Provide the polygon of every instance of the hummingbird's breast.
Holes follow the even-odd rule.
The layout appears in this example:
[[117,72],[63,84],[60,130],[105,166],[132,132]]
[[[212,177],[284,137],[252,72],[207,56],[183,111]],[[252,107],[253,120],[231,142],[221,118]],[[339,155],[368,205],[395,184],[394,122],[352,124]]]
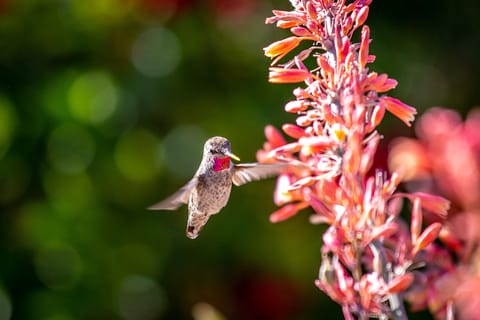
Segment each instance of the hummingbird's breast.
[[209,172],[198,176],[198,183],[196,187],[192,192],[189,203],[189,207],[195,206],[196,211],[206,214],[214,214],[219,212],[227,204],[230,194],[232,185],[231,170],[225,170],[220,172]]

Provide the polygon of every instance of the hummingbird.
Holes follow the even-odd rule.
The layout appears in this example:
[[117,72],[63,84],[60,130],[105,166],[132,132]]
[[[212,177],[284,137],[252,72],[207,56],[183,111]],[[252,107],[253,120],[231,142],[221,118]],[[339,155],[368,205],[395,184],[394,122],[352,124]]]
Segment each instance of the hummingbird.
[[193,178],[176,192],[164,200],[149,207],[150,210],[175,210],[184,204],[188,204],[188,215],[186,233],[187,237],[191,239],[197,238],[201,230],[212,215],[219,213],[222,208],[226,206],[231,192],[232,184],[239,186],[252,181],[259,180],[280,174],[286,168],[286,164],[244,163],[234,164],[231,159],[240,161],[239,157],[232,153],[230,141],[224,137],[216,136],[207,140],[204,145],[203,152],[203,156],[199,167]]

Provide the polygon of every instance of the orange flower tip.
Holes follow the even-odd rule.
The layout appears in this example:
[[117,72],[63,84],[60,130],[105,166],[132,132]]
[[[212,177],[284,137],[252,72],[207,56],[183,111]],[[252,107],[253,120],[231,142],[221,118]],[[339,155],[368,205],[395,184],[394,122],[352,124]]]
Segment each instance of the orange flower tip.
[[279,130],[273,126],[271,125],[267,125],[264,130],[264,133],[266,137],[272,148],[277,148],[282,146],[286,144],[286,141]]
[[364,24],[368,16],[369,11],[369,7],[367,6],[363,6],[358,12],[355,18],[355,26],[358,27]]
[[309,126],[312,122],[312,120],[307,116],[299,116],[298,118],[297,116],[296,122],[298,126],[305,127]]
[[303,111],[304,111],[308,108],[309,104],[309,103],[303,100],[294,100],[296,101],[291,101],[286,104],[284,108],[286,112],[293,113],[297,113]]
[[371,130],[372,130],[378,126],[381,122],[384,117],[385,112],[385,108],[382,108],[378,106],[375,106],[372,113],[371,118],[371,126],[372,126]]
[[404,103],[398,99],[387,96],[379,97],[380,104],[384,107],[391,113],[404,122],[407,126],[411,126],[411,123],[414,119],[417,112],[415,108],[408,105]]
[[298,46],[302,39],[302,38],[294,36],[287,38],[273,43],[263,49],[264,51],[265,56],[269,57],[270,58],[274,58],[278,56],[287,54],[289,52]]
[[274,67],[269,68],[269,83],[295,83],[302,82],[306,80],[310,77],[310,73],[306,70],[300,69],[289,69]]
[[388,90],[395,88],[398,84],[398,81],[394,79],[390,78],[388,78],[385,83],[384,86],[388,86],[389,88]]
[[317,10],[314,5],[311,1],[308,1],[306,6],[306,10],[308,15],[311,20],[317,20],[318,16]]
[[288,204],[276,211],[271,214],[269,219],[271,223],[275,223],[283,221],[295,215],[299,210],[304,209],[307,205],[304,203],[298,203],[296,204]]
[[293,93],[297,99],[306,99],[310,97],[309,93],[303,88],[298,87],[293,90]]
[[414,198],[413,199],[417,198],[417,197],[421,199],[421,203],[423,208],[443,218],[446,217],[450,208],[450,201],[440,196],[430,194],[422,192],[417,192],[410,195]]
[[317,58],[317,65],[323,70],[324,74],[328,75],[332,75],[334,73],[334,69],[333,68],[330,64],[325,56],[321,55],[320,54]]
[[303,27],[295,26],[296,27],[292,27],[290,30],[293,34],[299,37],[311,37],[312,35],[312,33],[307,29]]
[[369,51],[369,41],[370,29],[365,24],[362,29],[361,36],[361,40],[359,54],[359,58],[358,58],[360,66],[363,68],[368,63]]
[[285,124],[283,125],[282,126],[282,130],[289,136],[295,139],[298,139],[306,135],[305,130],[298,126],[293,124]]
[[276,26],[279,28],[284,29],[288,29],[301,24],[299,21],[291,21],[281,20],[277,22]]
[[412,255],[414,256],[421,250],[425,248],[429,245],[436,239],[442,228],[442,224],[437,222],[433,223],[426,228],[418,238],[412,251]]
[[394,278],[388,285],[387,292],[390,294],[395,294],[407,290],[413,282],[415,278],[413,274],[412,273],[408,273],[401,276]]

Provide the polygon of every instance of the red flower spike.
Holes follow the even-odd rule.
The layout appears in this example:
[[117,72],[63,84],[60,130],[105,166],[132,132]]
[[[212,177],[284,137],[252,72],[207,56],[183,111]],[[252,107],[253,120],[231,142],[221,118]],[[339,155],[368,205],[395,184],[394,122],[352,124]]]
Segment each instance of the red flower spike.
[[[296,124],[285,124],[281,127],[284,133],[295,141],[285,144],[283,136],[276,131],[257,156],[265,161],[281,160],[293,165],[278,180],[274,195],[274,203],[282,207],[270,216],[272,222],[282,221],[294,215],[303,208],[310,206],[316,213],[309,218],[312,223],[326,223],[330,225],[323,235],[322,260],[323,275],[315,282],[319,288],[341,305],[346,319],[369,314],[385,318],[393,313],[385,299],[399,299],[402,305],[403,292],[413,283],[413,274],[400,275],[396,274],[413,263],[412,256],[428,246],[439,233],[440,224],[429,225],[422,234],[422,209],[428,208],[439,214],[446,214],[447,202],[433,198],[395,193],[401,179],[398,172],[393,172],[389,180],[383,170],[376,170],[374,176],[369,176],[381,136],[375,131],[387,110],[409,126],[417,111],[397,99],[379,95],[394,88],[398,83],[384,74],[369,72],[367,65],[376,59],[369,53],[370,29],[365,25],[371,0],[319,0],[292,1],[293,11],[274,11],[275,17],[269,18],[267,22],[290,28],[294,36],[276,42],[264,49],[266,54],[277,61],[288,53],[295,51],[295,56],[281,68],[269,68],[270,83],[302,83],[294,91],[295,101],[288,102],[284,107],[286,112],[297,114]],[[406,197],[415,201],[409,230],[400,220],[401,200]],[[415,260],[434,261],[435,247],[430,248]],[[360,43],[354,43],[354,30],[361,28]],[[300,41],[313,40],[309,48],[299,49]],[[310,69],[305,66],[304,61],[310,61],[315,58],[317,65]],[[329,278],[325,276],[325,264],[330,264]],[[301,164],[306,169],[296,170],[295,164]],[[399,320],[407,315],[396,315]],[[382,278],[387,275],[388,283]]]
[[434,241],[437,237],[442,227],[442,223],[432,223],[432,224],[428,226],[418,238],[417,242],[414,244],[414,248],[412,250],[412,257],[414,257],[418,252],[426,247]]

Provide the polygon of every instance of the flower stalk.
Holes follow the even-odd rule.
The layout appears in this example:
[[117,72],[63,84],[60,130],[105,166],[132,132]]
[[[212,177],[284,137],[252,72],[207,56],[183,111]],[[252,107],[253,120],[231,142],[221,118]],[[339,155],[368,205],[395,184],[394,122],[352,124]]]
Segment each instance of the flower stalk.
[[[414,194],[395,193],[402,176],[398,171],[391,174],[372,168],[373,161],[381,136],[376,130],[387,110],[410,127],[416,113],[416,109],[385,93],[397,86],[396,80],[370,70],[368,65],[376,59],[370,52],[370,28],[365,25],[371,0],[355,0],[348,3],[344,0],[292,0],[293,11],[273,10],[274,16],[266,19],[266,23],[275,23],[279,28],[290,29],[292,35],[265,47],[265,55],[273,60],[269,73],[269,83],[297,83],[301,85],[293,90],[294,99],[286,103],[284,110],[297,116],[295,123],[283,124],[282,131],[293,140],[288,142],[280,131],[271,126],[266,126],[265,133],[267,140],[256,156],[260,162],[290,162],[292,168],[279,177],[274,195],[275,204],[282,207],[272,214],[270,220],[276,222],[285,220],[309,207],[313,212],[310,221],[314,223],[326,223],[329,227],[323,235],[322,260],[316,286],[341,306],[345,319],[406,319],[403,297],[416,276],[409,268],[421,258],[421,251],[428,247],[441,231],[441,223],[434,223],[423,229],[422,213],[426,209],[445,218],[449,203],[445,199],[422,193]],[[410,200],[413,205],[411,227],[399,217],[402,199]],[[360,43],[355,43],[352,38],[358,29],[360,33]],[[297,52],[300,45],[311,45],[307,49]]]

